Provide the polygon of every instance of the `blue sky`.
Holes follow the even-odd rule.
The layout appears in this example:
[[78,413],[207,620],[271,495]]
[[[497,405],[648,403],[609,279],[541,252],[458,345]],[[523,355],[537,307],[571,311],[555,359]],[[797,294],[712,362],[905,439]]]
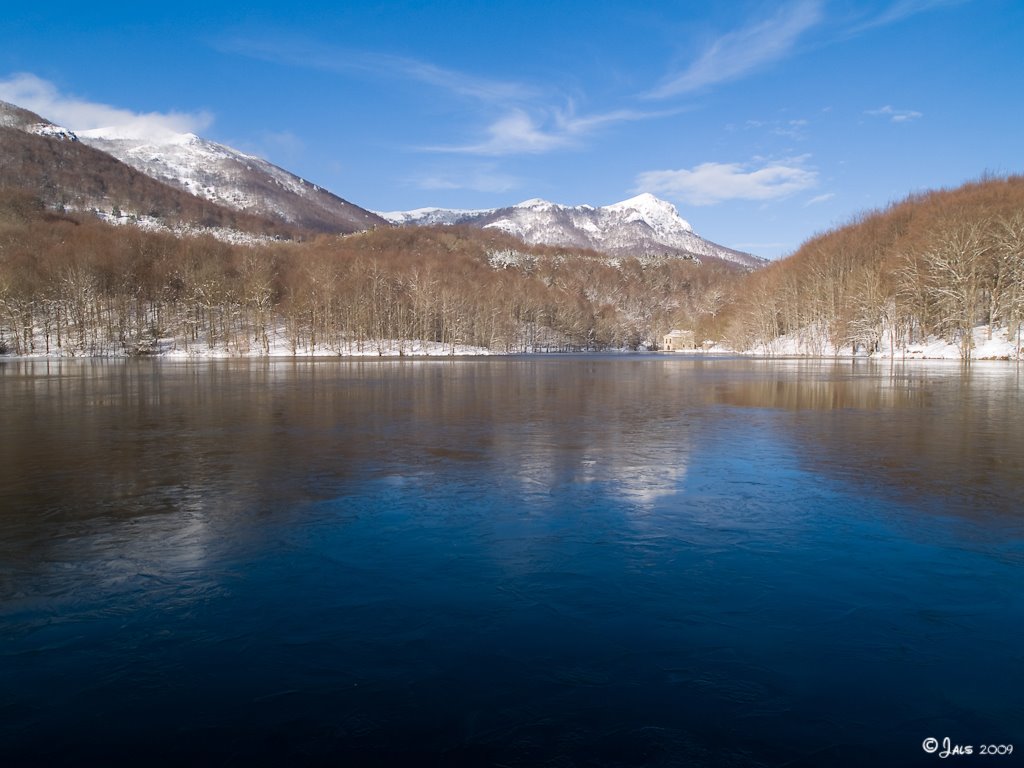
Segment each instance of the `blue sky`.
[[502,206],[536,196],[562,203],[605,205],[647,190],[674,203],[699,234],[721,243],[772,258],[789,253],[810,236],[919,190],[958,185],[986,173],[1024,173],[1024,4],[1017,0],[795,0],[791,2],[485,2],[301,3],[193,3],[184,0],[173,4],[20,3],[5,10],[0,32],[0,98],[26,106],[69,128],[83,130],[129,119],[194,132],[267,158],[366,208],[385,211],[430,206],[469,208]]

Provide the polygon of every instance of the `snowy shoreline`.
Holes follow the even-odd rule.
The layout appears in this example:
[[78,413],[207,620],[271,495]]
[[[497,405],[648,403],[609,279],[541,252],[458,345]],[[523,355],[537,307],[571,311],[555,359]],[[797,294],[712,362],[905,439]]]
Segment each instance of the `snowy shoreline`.
[[[187,346],[170,337],[154,341],[149,349],[134,354],[123,348],[108,347],[91,350],[62,350],[25,354],[0,354],[0,360],[133,359],[187,360],[246,359],[449,359],[464,357],[503,357],[519,355],[555,356],[569,354],[617,355],[654,354],[668,357],[725,356],[773,359],[905,361],[918,360],[951,361],[963,362],[960,346],[937,337],[903,347],[893,347],[888,337],[883,337],[875,352],[853,351],[849,344],[837,347],[813,329],[807,329],[743,351],[718,343],[690,350],[663,351],[650,349],[613,349],[571,350],[540,346],[525,350],[497,351],[485,347],[417,340],[394,340],[351,342],[339,346],[303,345],[297,348],[280,333],[271,334],[266,345],[208,344],[204,342],[193,342]],[[1015,329],[978,326],[973,331],[971,361],[1019,361],[1023,358]]]
[[[80,361],[151,360],[189,362],[235,360],[263,361],[314,360],[320,361],[375,360],[397,361],[406,360],[453,360],[462,358],[534,356],[547,357],[616,355],[624,357],[654,355],[667,358],[710,358],[737,357],[766,360],[902,362],[965,362],[954,345],[942,344],[897,351],[895,355],[879,352],[870,354],[843,352],[832,354],[813,354],[782,350],[768,352],[759,350],[739,351],[719,346],[703,349],[673,351],[616,349],[563,351],[541,350],[498,352],[484,348],[458,347],[454,350],[408,348],[399,353],[397,347],[384,351],[369,350],[340,352],[327,349],[307,350],[296,352],[273,351],[269,354],[252,352],[242,353],[225,349],[174,350],[138,355],[115,351],[93,354],[79,354],[43,353],[23,355],[0,355],[0,364],[6,361]],[[1020,362],[1024,355],[1018,356],[1012,348],[1006,353],[1000,346],[998,354],[986,352],[973,354],[970,363]]]
[[[877,351],[860,351],[854,353],[849,344],[838,349],[819,334],[805,331],[778,338],[769,344],[757,346],[754,350],[766,356],[786,356],[830,358],[835,357],[865,358],[887,360],[963,360],[963,354],[959,344],[934,336],[906,346],[894,346],[886,333],[879,341]],[[998,360],[1013,361],[1022,359],[1017,329],[980,325],[973,328],[970,352],[970,361]]]

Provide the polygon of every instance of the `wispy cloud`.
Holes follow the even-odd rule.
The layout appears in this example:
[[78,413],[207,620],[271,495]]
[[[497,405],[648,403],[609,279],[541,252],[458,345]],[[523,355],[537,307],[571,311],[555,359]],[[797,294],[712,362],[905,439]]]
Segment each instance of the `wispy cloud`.
[[541,92],[530,85],[514,81],[486,78],[442,67],[427,61],[385,53],[333,47],[307,40],[273,40],[242,38],[234,38],[218,42],[216,46],[219,50],[275,63],[341,74],[357,72],[378,77],[404,79],[436,87],[456,95],[486,102],[522,101],[537,98]]
[[807,129],[809,125],[809,121],[802,119],[793,119],[775,126],[772,132],[777,135],[797,140],[803,140],[807,138]]
[[119,134],[133,138],[155,139],[173,134],[203,131],[213,123],[213,116],[207,112],[139,113],[61,93],[55,84],[30,73],[20,73],[0,81],[0,99],[13,103],[74,131],[83,131],[100,128],[117,128]]
[[418,151],[486,156],[541,154],[576,145],[584,136],[606,125],[624,121],[647,119],[664,113],[646,113],[629,110],[620,110],[584,115],[577,114],[572,100],[563,108],[549,106],[558,96],[551,90],[516,81],[486,78],[442,67],[430,62],[388,54],[340,49],[305,41],[280,42],[236,39],[219,43],[220,49],[288,65],[339,73],[353,73],[408,81],[432,86],[453,96],[477,102],[481,107],[482,136],[476,141],[417,147]]
[[363,75],[410,81],[431,86],[454,96],[477,102],[481,107],[480,139],[473,141],[416,147],[417,151],[498,157],[510,155],[541,154],[576,146],[587,136],[606,126],[617,123],[651,119],[677,113],[681,110],[645,111],[622,109],[578,115],[573,100],[567,100],[564,107],[551,106],[560,98],[551,87],[540,88],[527,83],[482,77],[442,67],[430,62],[389,54],[337,48],[303,40],[275,41],[236,38],[217,43],[220,50],[287,65],[343,74],[359,73]]
[[648,171],[640,174],[636,180],[636,191],[646,191],[667,196],[681,202],[696,206],[711,205],[731,200],[775,200],[811,188],[817,184],[817,172],[803,167],[805,156],[771,163],[748,164],[707,162],[690,169]]
[[571,103],[566,109],[536,109],[534,114],[524,108],[512,108],[489,124],[484,141],[467,144],[424,147],[424,151],[491,156],[518,154],[542,154],[553,150],[575,146],[585,137],[603,126],[623,122],[647,120],[678,113],[680,110],[656,112],[643,112],[631,110],[622,110],[586,115],[577,115]]
[[878,109],[865,111],[865,114],[872,116],[879,116],[888,117],[893,123],[899,123],[911,121],[922,117],[923,113],[913,110],[897,109],[889,105],[887,105]]
[[804,207],[808,207],[823,203],[835,198],[836,194],[832,192],[818,195],[808,200],[804,203]]
[[[670,73],[654,88],[642,95],[651,99],[663,99],[697,92],[718,84],[736,80],[790,56],[806,33],[829,22],[833,25],[841,23],[838,19],[827,19],[823,9],[825,0],[793,0],[772,16],[726,33],[714,40],[683,70]],[[896,23],[912,16],[940,8],[961,5],[971,0],[896,0],[873,17],[846,19],[847,28],[840,35],[854,35],[867,30]]]
[[487,129],[487,138],[482,142],[464,145],[423,147],[427,151],[496,156],[515,154],[540,154],[572,144],[576,139],[570,130],[549,130],[542,127],[524,109],[514,109],[491,123]]
[[970,0],[897,0],[884,9],[881,13],[855,24],[848,32],[854,34],[899,22],[909,17],[943,7],[950,7],[962,4]]
[[821,22],[823,17],[820,0],[802,0],[788,6],[770,18],[723,35],[709,45],[699,57],[683,71],[669,75],[655,88],[645,95],[650,98],[662,99],[698,91],[712,85],[737,79],[757,69],[785,58],[793,49],[801,35]]
[[798,140],[806,140],[810,121],[803,119],[792,119],[786,120],[774,119],[770,120],[748,119],[740,126],[733,124],[726,125],[726,131],[735,132],[741,128],[747,131],[767,131],[773,135]]

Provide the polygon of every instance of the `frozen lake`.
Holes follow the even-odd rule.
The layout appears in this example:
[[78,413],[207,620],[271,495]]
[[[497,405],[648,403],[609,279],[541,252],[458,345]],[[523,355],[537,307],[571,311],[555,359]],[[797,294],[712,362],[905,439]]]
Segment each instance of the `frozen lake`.
[[[956,364],[770,361],[631,355],[415,361],[205,362],[0,361],[0,765],[807,766],[1014,764],[1024,750],[1024,382],[1013,363]],[[946,760],[921,748],[926,738],[974,747],[975,756]],[[977,757],[982,745],[1013,745],[1012,757]]]

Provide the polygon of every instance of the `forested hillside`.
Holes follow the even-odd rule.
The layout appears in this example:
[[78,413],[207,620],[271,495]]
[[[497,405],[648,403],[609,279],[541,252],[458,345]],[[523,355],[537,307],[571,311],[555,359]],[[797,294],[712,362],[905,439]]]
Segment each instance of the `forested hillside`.
[[535,349],[585,349],[634,347],[654,342],[670,327],[693,325],[705,313],[709,296],[718,304],[739,273],[728,268],[672,258],[613,258],[593,252],[524,245],[505,233],[457,228],[385,229],[344,236],[322,236],[313,241],[234,245],[206,237],[189,237],[111,226],[90,216],[57,212],[31,193],[0,191],[0,348],[8,353],[81,355],[142,354],[169,350],[263,355],[283,348],[294,353],[344,353],[407,349],[411,340],[434,341],[452,350],[461,344],[502,352]]
[[1024,313],[1024,176],[986,179],[957,188],[912,196],[881,211],[867,214],[852,223],[811,239],[794,254],[744,278],[721,315],[720,334],[737,349],[762,349],[770,352],[783,337],[804,354],[905,349],[934,335],[958,346],[962,358],[972,358],[977,326],[984,326],[983,334],[1002,333],[1015,338]]
[[134,169],[162,183],[233,211],[241,212],[290,228],[327,234],[348,233],[386,225],[383,219],[263,159],[191,134],[172,134],[159,138],[133,139],[111,136],[103,128],[78,134],[83,143],[109,154]]
[[256,236],[275,237],[298,237],[300,232],[296,227],[231,209],[178,190],[135,170],[105,153],[77,141],[26,132],[17,128],[0,125],[0,189],[22,190],[38,197],[51,208],[76,212],[94,211],[135,219],[144,217],[165,227],[221,228]]

